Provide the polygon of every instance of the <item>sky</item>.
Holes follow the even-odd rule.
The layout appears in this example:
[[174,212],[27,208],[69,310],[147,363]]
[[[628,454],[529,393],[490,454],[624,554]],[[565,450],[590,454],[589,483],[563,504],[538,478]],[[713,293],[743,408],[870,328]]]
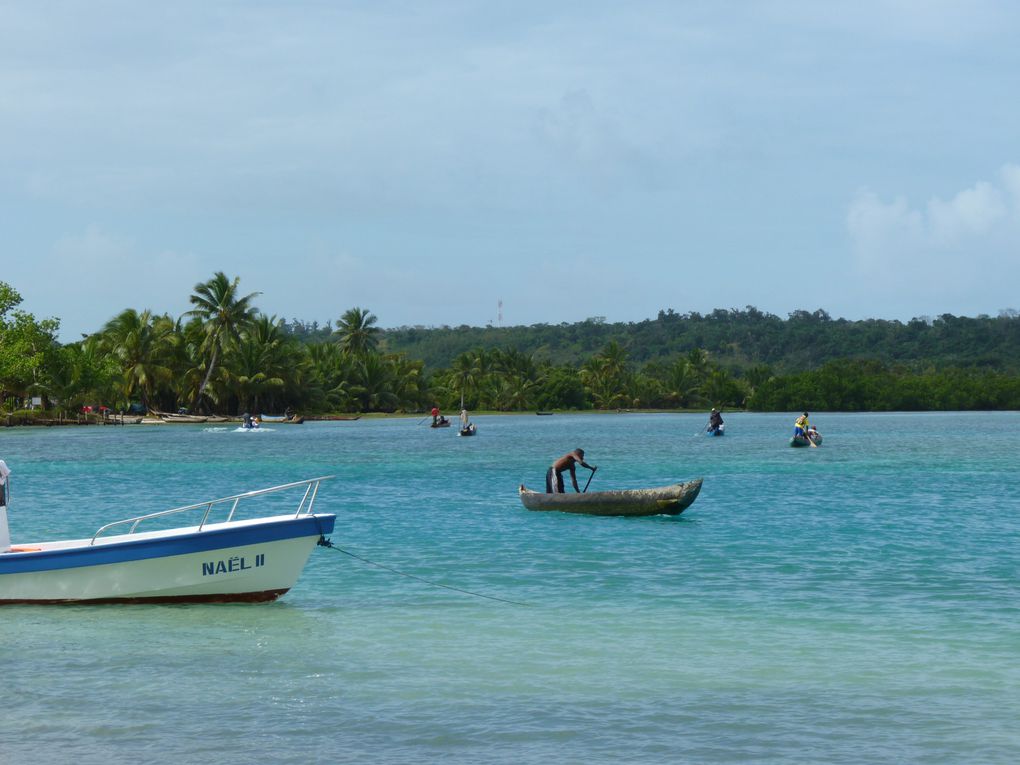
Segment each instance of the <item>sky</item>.
[[556,324],[602,317],[611,322],[642,321],[668,308],[680,313],[750,306],[781,316],[817,308],[847,319],[996,314],[1020,303],[1020,3],[991,1],[723,2],[352,2],[317,0],[278,2],[0,2],[0,280],[14,286],[35,318],[59,317],[65,343],[95,331],[126,307],[181,316],[195,285],[225,271],[266,315],[324,324],[356,306],[372,311],[381,327]]

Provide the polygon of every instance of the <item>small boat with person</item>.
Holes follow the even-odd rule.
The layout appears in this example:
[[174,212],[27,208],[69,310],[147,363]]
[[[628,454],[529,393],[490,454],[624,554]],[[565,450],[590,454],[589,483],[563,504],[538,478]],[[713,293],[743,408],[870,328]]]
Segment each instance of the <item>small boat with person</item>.
[[721,415],[721,412],[716,408],[712,408],[709,418],[709,422],[706,426],[706,431],[709,436],[723,436],[725,432],[725,424]]
[[689,481],[656,488],[625,490],[565,493],[550,493],[531,491],[521,484],[518,491],[522,503],[526,509],[537,511],[555,511],[596,515],[621,516],[679,515],[694,502],[701,490],[703,479],[699,478]]
[[791,447],[808,447],[815,448],[821,445],[822,439],[821,435],[814,426],[809,423],[809,413],[805,411],[795,420],[793,434],[789,442]]
[[[336,514],[313,511],[321,483],[333,476],[324,476],[114,521],[101,527],[90,538],[11,544],[7,520],[7,506],[0,495],[0,604],[239,602],[273,601],[294,586],[317,542],[333,530]],[[272,514],[246,513],[264,497],[287,492],[298,501],[296,509],[282,514],[278,495],[261,504]],[[192,518],[191,525],[159,528],[175,518]]]

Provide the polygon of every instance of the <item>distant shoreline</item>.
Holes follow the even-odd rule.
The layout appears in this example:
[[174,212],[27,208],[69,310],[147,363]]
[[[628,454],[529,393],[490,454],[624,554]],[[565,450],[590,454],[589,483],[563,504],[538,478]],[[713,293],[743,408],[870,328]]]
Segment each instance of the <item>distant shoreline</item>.
[[[144,422],[133,422],[131,416],[125,416],[126,422],[121,422],[121,415],[111,415],[107,420],[94,415],[83,415],[77,418],[42,417],[23,413],[0,415],[0,428],[15,427],[43,427],[122,426],[149,424]],[[374,412],[358,414],[341,413],[336,414],[304,415],[305,422],[340,422],[360,420],[409,419],[427,420],[432,415],[428,413],[395,413]],[[546,415],[608,415],[641,414],[707,414],[706,409],[648,409],[588,410],[538,410]],[[479,410],[469,412],[469,416],[536,416],[539,412],[534,410],[512,411]],[[444,411],[449,420],[456,418],[459,413],[453,410]],[[228,422],[241,422],[241,417],[229,417]],[[163,423],[168,424],[209,424],[205,423]],[[737,412],[745,411],[735,409],[728,411]]]

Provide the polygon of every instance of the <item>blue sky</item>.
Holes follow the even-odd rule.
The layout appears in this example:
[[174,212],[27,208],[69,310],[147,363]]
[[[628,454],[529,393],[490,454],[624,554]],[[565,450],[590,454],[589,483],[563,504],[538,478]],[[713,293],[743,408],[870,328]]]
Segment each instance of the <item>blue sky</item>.
[[990,314],[1020,306],[1020,5],[1004,2],[561,2],[322,2],[0,2],[0,278],[20,290],[26,311],[60,318],[65,341],[92,331],[125,307],[181,314],[194,285],[220,270],[240,278],[243,292],[259,291],[258,308],[281,317],[330,322],[354,305],[370,309],[384,326],[496,323],[499,299],[506,325],[571,322],[602,315],[609,321],[641,321],[668,307],[680,312],[751,306],[783,316],[801,308],[853,319]]

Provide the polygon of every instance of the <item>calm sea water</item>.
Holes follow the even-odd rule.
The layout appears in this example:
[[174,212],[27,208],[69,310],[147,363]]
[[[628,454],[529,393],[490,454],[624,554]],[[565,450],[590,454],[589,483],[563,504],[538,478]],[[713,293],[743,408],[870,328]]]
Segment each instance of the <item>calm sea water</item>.
[[[725,438],[697,436],[707,418],[699,415],[610,415],[478,417],[476,438],[428,428],[412,419],[280,425],[255,434],[196,425],[3,430],[0,453],[13,470],[12,534],[16,542],[83,536],[118,518],[326,474],[318,509],[339,515],[333,542],[352,553],[420,578],[526,604],[509,605],[430,586],[318,547],[296,588],[273,605],[7,607],[0,610],[0,665],[5,702],[0,721],[0,762],[316,763],[320,762],[585,763],[1012,763],[1020,760],[1020,414],[814,414],[825,441],[819,450],[787,447],[794,415],[729,414]],[[704,476],[702,496],[681,517],[626,519],[525,512],[515,493],[520,482],[539,489],[550,460],[579,445],[599,468],[590,489],[636,488]]]

